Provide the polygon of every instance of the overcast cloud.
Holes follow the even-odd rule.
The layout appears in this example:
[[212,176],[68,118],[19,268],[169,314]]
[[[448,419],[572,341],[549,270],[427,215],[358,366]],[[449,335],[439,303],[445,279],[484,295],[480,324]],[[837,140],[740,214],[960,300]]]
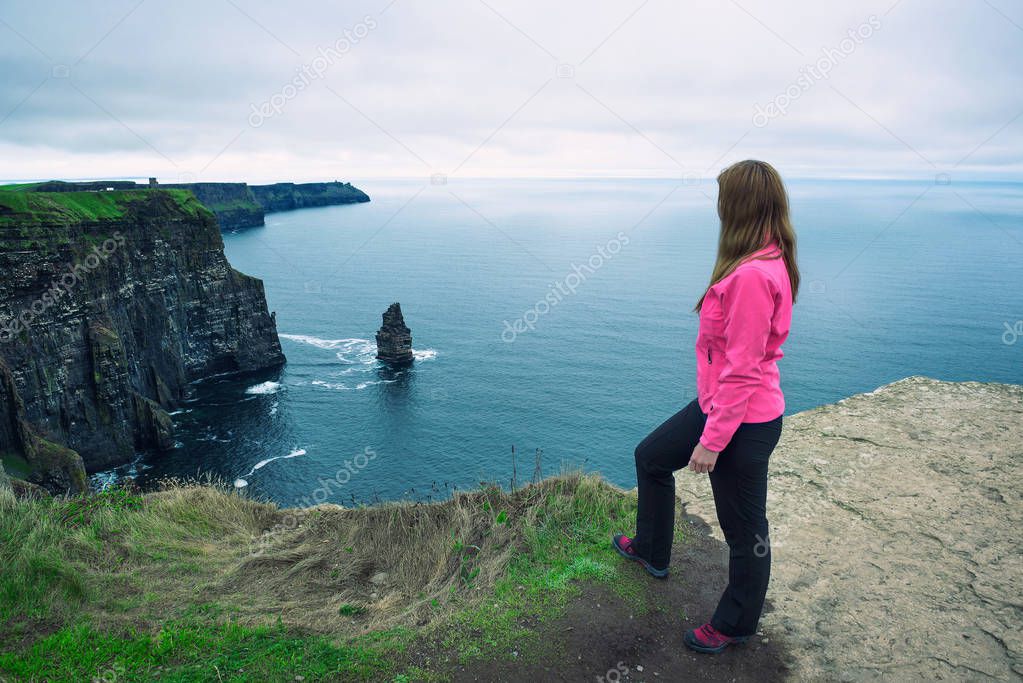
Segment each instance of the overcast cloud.
[[303,180],[381,176],[706,176],[739,157],[767,158],[792,176],[1023,177],[1023,3],[1018,0],[919,0],[809,3],[790,0],[695,1],[651,0],[544,2],[529,0],[370,0],[333,3],[208,0],[201,2],[49,2],[6,0],[0,4],[0,179],[158,176],[164,180]]

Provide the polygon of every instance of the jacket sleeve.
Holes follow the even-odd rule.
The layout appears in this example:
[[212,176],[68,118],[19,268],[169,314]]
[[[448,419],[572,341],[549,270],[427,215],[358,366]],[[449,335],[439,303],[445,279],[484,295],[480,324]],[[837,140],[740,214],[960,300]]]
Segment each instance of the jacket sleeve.
[[718,384],[700,441],[708,450],[720,452],[727,446],[744,417],[749,398],[760,385],[762,378],[762,365],[771,328],[777,287],[767,274],[756,268],[744,268],[736,272],[720,293],[723,312],[724,357]]

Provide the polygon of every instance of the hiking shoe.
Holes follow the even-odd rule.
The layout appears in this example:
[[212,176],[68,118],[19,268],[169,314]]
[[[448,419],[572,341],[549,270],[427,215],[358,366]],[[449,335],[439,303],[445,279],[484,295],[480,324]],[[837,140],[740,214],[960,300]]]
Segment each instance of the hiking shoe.
[[667,567],[660,569],[656,568],[646,560],[638,555],[632,545],[632,539],[624,535],[619,535],[612,536],[612,545],[619,554],[626,558],[640,563],[647,572],[654,577],[660,579],[664,579],[668,577],[670,571]]
[[686,645],[693,650],[703,653],[719,653],[730,645],[744,643],[748,640],[748,636],[726,636],[713,627],[709,622],[695,629],[686,632],[683,639]]

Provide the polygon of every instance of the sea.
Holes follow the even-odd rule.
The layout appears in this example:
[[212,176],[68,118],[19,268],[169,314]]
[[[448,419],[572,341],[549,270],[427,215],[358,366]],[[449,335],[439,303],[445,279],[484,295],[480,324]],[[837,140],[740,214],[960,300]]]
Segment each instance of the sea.
[[[128,475],[147,488],[167,478],[214,479],[251,496],[289,506],[438,500],[487,482],[509,487],[568,469],[598,472],[619,486],[635,486],[634,447],[647,433],[695,397],[695,303],[709,280],[717,241],[716,184],[713,180],[615,179],[433,179],[359,181],[372,202],[269,214],[264,226],[224,234],[225,251],[234,268],[263,280],[270,310],[274,310],[287,365],[275,372],[197,382],[193,397],[174,413],[177,444],[170,452],[141,454],[130,464],[93,476],[101,487]],[[957,182],[941,176],[924,180],[792,180],[788,183],[802,282],[780,368],[788,415],[832,402],[914,374],[941,379],[1023,383],[1023,183]],[[392,370],[376,362],[374,336],[386,308],[397,300],[412,331],[415,362],[408,369]]]

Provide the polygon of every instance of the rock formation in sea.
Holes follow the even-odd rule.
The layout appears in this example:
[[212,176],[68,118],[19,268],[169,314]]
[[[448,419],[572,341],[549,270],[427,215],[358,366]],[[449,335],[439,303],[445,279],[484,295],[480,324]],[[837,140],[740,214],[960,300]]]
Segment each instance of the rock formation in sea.
[[391,304],[382,316],[383,321],[382,326],[376,334],[377,350],[376,358],[390,365],[406,365],[412,363],[413,359],[411,331],[405,323],[399,302]]
[[226,260],[216,218],[189,191],[132,189],[83,192],[0,191],[0,363],[0,451],[10,475],[42,485],[55,493],[86,488],[85,473],[128,462],[139,450],[173,447],[172,421],[168,413],[188,395],[188,383],[214,374],[260,370],[284,363],[273,314],[268,311],[262,281],[234,270]]

